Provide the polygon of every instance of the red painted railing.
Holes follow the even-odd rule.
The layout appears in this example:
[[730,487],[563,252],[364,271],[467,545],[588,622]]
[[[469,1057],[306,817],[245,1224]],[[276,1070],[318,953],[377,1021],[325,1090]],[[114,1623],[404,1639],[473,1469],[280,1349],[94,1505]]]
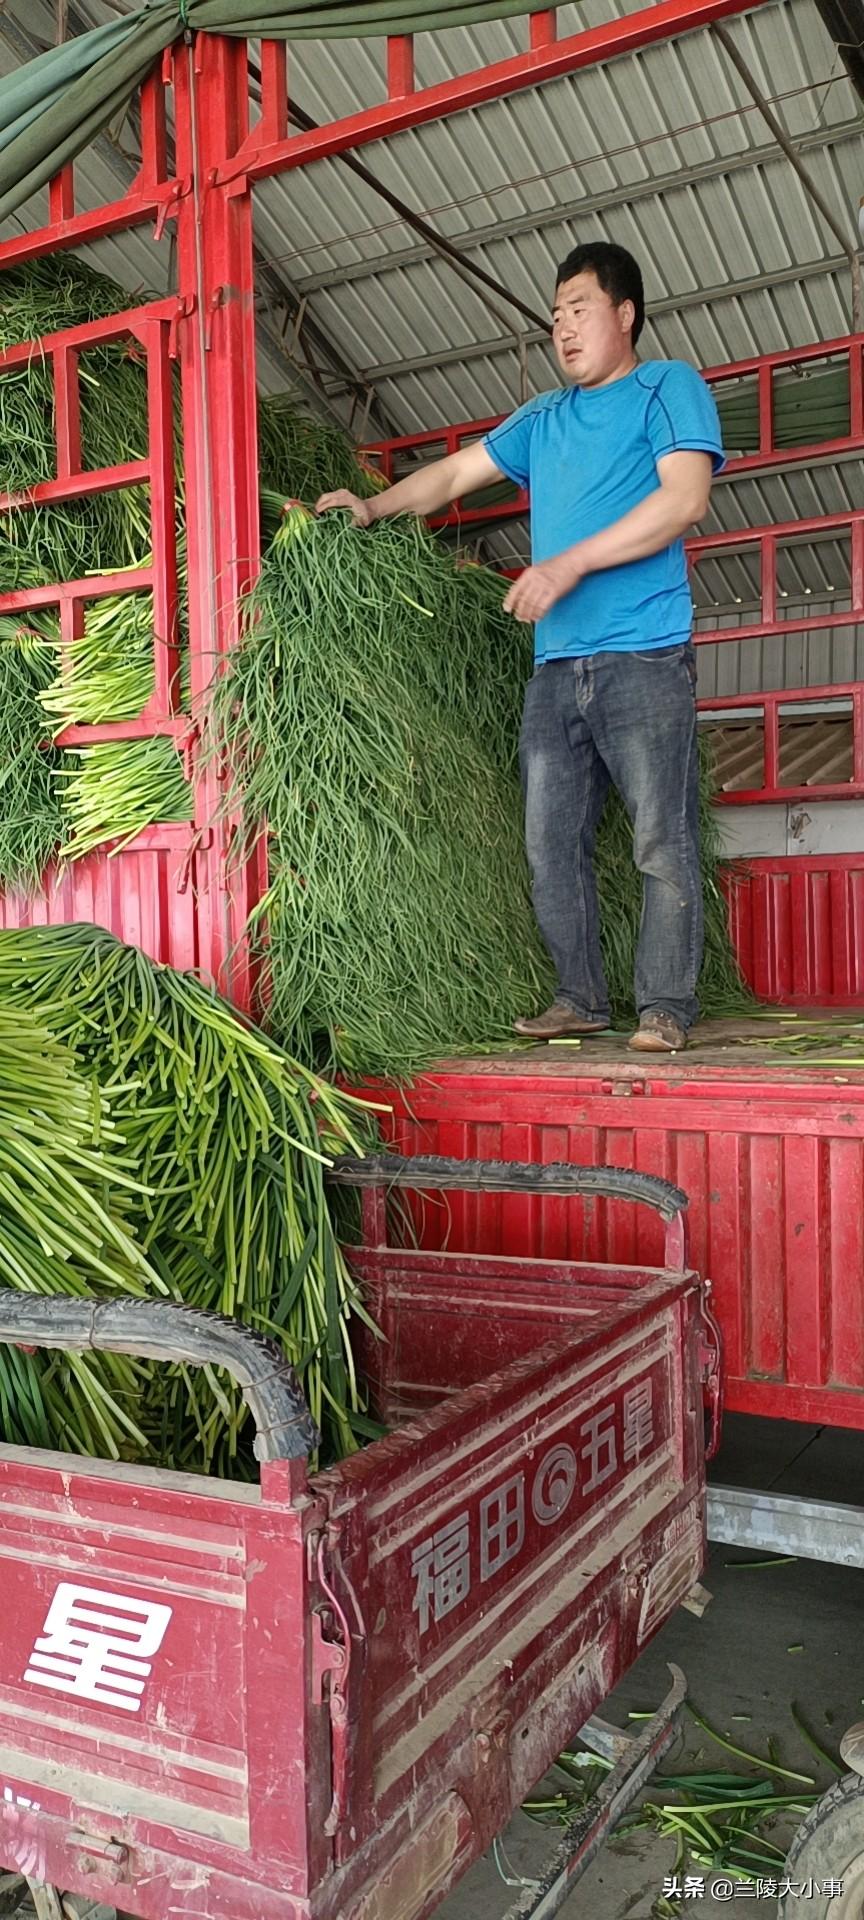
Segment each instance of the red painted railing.
[[[709,557],[757,552],[760,574],[758,618],[733,626],[702,629],[694,636],[697,645],[734,642],[757,637],[768,637],[853,626],[864,622],[864,508],[830,515],[807,517],[798,520],[696,537],[685,544],[692,567]],[[850,606],[816,614],[778,616],[777,551],[785,543],[823,537],[834,533],[848,536],[850,548]]]
[[[779,466],[806,465],[813,461],[837,458],[864,449],[864,334],[855,334],[704,369],[703,376],[716,393],[741,380],[755,377],[757,383],[758,449],[729,458],[725,472],[731,476]],[[841,373],[845,362],[849,397],[849,433],[793,446],[777,444],[774,381],[778,374],[828,361]],[[367,444],[362,451],[392,483],[400,468],[407,471],[410,456],[427,452],[436,458],[447,456],[487,434],[507,416],[501,414]],[[528,513],[528,495],[520,489],[508,500],[478,507],[457,500],[447,513],[432,520],[433,526],[480,527]]]
[[[136,486],[148,487],[152,562],[139,568],[0,593],[0,614],[53,605],[59,609],[61,648],[66,648],[84,632],[86,602],[111,595],[143,590],[153,593],[154,681],[153,694],[141,714],[123,722],[71,726],[58,738],[62,746],[187,732],[190,724],[180,713],[172,360],[175,354],[179,302],[173,298],[64,330],[0,353],[0,374],[38,362],[53,371],[56,476],[19,493],[0,495],[0,511],[29,512],[43,505]],[[145,458],[107,468],[89,469],[82,467],[80,388],[80,359],[88,349],[125,340],[147,367],[148,452]]]
[[[864,798],[864,682],[848,682],[832,685],[741,694],[700,700],[698,704],[701,713],[733,714],[737,711],[760,714],[763,722],[763,782],[758,788],[732,790],[715,794],[716,803],[740,805],[801,800]],[[816,782],[805,785],[784,784],[781,775],[781,718],[784,709],[807,704],[824,704],[841,701],[847,708],[851,722],[852,742],[852,777],[846,782]]]

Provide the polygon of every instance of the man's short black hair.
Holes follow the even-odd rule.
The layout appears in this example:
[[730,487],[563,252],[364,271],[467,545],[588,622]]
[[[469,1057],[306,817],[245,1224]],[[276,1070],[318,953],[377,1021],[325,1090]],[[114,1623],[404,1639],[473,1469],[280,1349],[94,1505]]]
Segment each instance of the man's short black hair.
[[598,241],[584,243],[572,249],[557,270],[556,287],[583,272],[593,272],[601,288],[617,308],[626,300],[632,301],[635,309],[632,340],[635,346],[643,327],[645,314],[643,277],[637,261],[626,249],[617,244]]

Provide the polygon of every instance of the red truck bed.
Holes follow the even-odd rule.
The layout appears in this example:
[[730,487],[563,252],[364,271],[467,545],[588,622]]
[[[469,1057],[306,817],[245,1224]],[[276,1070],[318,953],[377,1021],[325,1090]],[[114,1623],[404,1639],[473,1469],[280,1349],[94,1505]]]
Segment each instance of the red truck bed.
[[[401,1252],[366,1245],[353,1257],[384,1335],[370,1365],[389,1435],[325,1473],[307,1474],[308,1422],[297,1394],[277,1419],[259,1396],[273,1392],[273,1352],[250,1336],[263,1385],[247,1392],[259,1422],[260,1488],[2,1447],[0,1454],[5,1623],[0,1660],[0,1865],[154,1920],[425,1920],[701,1574],[705,1507],[702,1381],[709,1351],[699,1281],[692,1271]],[[207,1317],[163,1307],[63,1305],[66,1314],[92,1316],[75,1340],[45,1331],[46,1303],[0,1295],[0,1338],[171,1354],[179,1337],[144,1340],[129,1315],[181,1316],[188,1359],[234,1364]],[[647,1181],[641,1197],[664,1193],[670,1249],[683,1249],[677,1195]],[[384,1219],[380,1189],[366,1221]]]
[[[731,1044],[746,1022],[705,1024],[687,1054],[648,1061],[628,1053],[624,1041],[600,1039],[577,1048],[550,1046],[443,1064],[405,1090],[375,1087],[374,1098],[393,1102],[385,1128],[396,1152],[486,1159],[589,1162],[661,1175],[687,1191],[693,1265],[708,1279],[724,1338],[725,1404],[730,1411],[862,1429],[864,1421],[864,1071],[826,1041],[826,1064],[813,1066],[764,1047]],[[656,1262],[663,1254],[658,1222],[642,1210],[557,1196],[455,1193],[426,1199],[417,1216],[423,1245],[494,1254],[502,1250],[530,1257]],[[751,1023],[749,1039],[767,1038],[773,1029],[763,1020]],[[794,1027],[778,1025],[777,1032],[794,1037]]]

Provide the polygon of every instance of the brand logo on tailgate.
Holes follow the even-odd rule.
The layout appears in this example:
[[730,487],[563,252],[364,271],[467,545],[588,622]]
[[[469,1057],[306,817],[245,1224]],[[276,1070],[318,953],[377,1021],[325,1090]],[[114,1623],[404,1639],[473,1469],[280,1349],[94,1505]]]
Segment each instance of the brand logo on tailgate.
[[[556,1444],[541,1459],[530,1482],[530,1511],[539,1527],[548,1528],[562,1519],[577,1492],[587,1503],[617,1475],[620,1468],[632,1466],[653,1450],[655,1443],[653,1381],[649,1374],[626,1389],[621,1399],[613,1400],[586,1415],[577,1430],[576,1445]],[[470,1594],[475,1571],[471,1512],[465,1509],[412,1550],[412,1574],[415,1585],[413,1609],[418,1615],[421,1636],[455,1610]],[[479,1541],[479,1584],[485,1583],[518,1556],[526,1540],[526,1472],[515,1473],[480,1501],[476,1527]]]
[[152,1658],[160,1648],[172,1614],[172,1608],[65,1582],[57,1586],[40,1636],[36,1640],[24,1677],[25,1683],[138,1713],[145,1684],[152,1670]]

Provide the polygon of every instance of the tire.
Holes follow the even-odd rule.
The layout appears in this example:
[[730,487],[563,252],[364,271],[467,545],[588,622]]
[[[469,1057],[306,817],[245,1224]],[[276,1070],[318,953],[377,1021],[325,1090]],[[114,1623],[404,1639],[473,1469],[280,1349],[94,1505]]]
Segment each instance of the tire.
[[782,1874],[799,1885],[813,1880],[817,1889],[824,1880],[843,1881],[843,1893],[832,1897],[817,1890],[811,1895],[789,1892],[779,1898],[779,1920],[864,1920],[864,1778],[854,1773],[843,1776],[820,1800],[797,1830]]

